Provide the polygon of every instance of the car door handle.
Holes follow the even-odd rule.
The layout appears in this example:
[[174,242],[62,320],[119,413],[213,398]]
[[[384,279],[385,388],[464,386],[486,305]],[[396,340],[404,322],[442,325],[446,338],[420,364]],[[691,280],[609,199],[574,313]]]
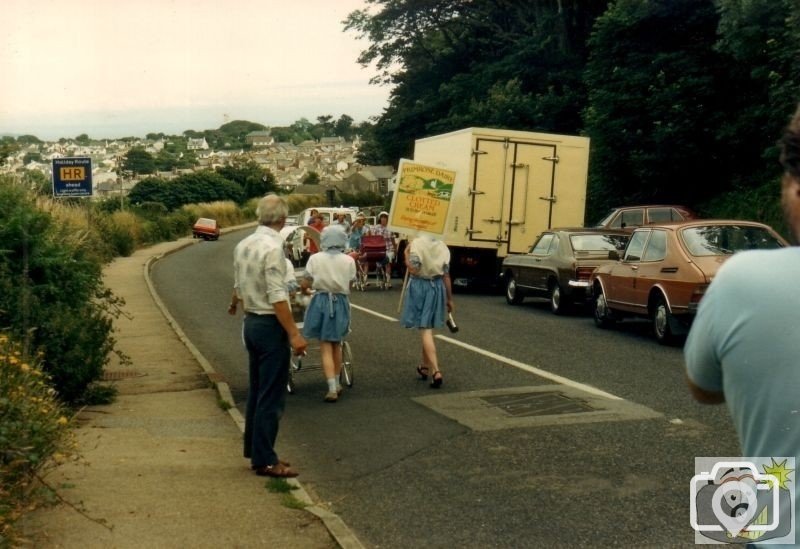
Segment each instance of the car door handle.
[[639,267],[637,266],[639,265],[632,265],[630,266],[631,270],[637,271]]

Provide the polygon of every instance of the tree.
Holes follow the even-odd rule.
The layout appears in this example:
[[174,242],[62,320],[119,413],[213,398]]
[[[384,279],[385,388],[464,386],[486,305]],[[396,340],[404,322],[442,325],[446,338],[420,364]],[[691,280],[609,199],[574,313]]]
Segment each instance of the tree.
[[154,173],[156,166],[154,157],[142,147],[132,147],[125,156],[123,162],[123,169],[138,174],[150,174]]
[[262,196],[269,192],[274,192],[276,189],[276,180],[273,174],[268,170],[262,169],[257,163],[250,159],[246,161],[217,168],[215,171],[230,181],[237,183],[243,190],[246,199]]
[[28,134],[17,137],[17,143],[22,145],[42,144],[42,141],[37,137],[33,135]]
[[691,0],[618,0],[597,21],[590,42],[591,53],[585,75],[590,101],[585,111],[586,129],[592,140],[590,200],[593,206],[587,217],[596,217],[608,208],[622,203],[673,202],[694,205],[720,191],[728,176],[723,159],[727,156],[716,140],[716,130],[723,121],[729,91],[719,86],[721,76],[728,68],[723,57],[714,51],[718,16],[713,4]]
[[797,69],[800,58],[800,4],[792,0],[719,0],[720,18],[716,50],[730,59],[726,69],[727,89],[737,91],[730,95],[727,112],[718,131],[718,138],[730,152],[731,169],[733,181],[737,186],[754,186],[775,181],[781,170],[777,162],[777,141],[797,103],[800,86],[800,73]]
[[302,184],[307,185],[316,185],[320,183],[320,178],[319,174],[314,171],[310,171],[302,178]]
[[131,204],[138,205],[149,202],[155,202],[163,204],[168,210],[174,210],[185,204],[230,200],[238,203],[244,200],[244,191],[240,185],[211,170],[203,171],[182,175],[171,181],[152,177],[144,179],[135,185],[128,195]]
[[75,138],[75,142],[80,145],[86,145],[90,144],[90,139],[88,135],[84,133],[79,135]]
[[341,137],[348,141],[352,140],[353,130],[353,118],[346,114],[342,114],[336,122],[334,126],[334,135]]
[[41,153],[37,152],[27,152],[23,157],[23,165],[26,165],[32,161],[40,162],[42,161],[42,157]]
[[581,127],[580,113],[585,103],[586,91],[581,78],[587,53],[586,42],[593,22],[604,10],[609,1],[569,0],[537,0],[526,2],[507,0],[369,0],[369,4],[380,7],[380,11],[363,9],[352,12],[345,21],[345,29],[357,31],[372,43],[358,58],[363,65],[375,64],[380,73],[372,82],[393,85],[388,107],[375,123],[370,155],[382,158],[380,163],[395,164],[399,158],[410,154],[415,139],[468,126],[496,126],[514,129],[577,133]]
[[8,157],[15,153],[19,150],[19,145],[15,142],[14,138],[7,136],[3,136],[0,140],[0,166],[2,166],[6,161]]

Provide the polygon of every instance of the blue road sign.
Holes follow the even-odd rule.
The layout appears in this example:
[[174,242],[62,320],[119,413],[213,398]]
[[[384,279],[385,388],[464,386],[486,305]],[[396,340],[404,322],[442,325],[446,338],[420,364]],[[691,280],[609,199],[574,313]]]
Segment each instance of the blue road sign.
[[53,193],[54,197],[87,197],[92,196],[92,173],[91,158],[85,157],[72,157],[68,158],[57,158],[53,159]]

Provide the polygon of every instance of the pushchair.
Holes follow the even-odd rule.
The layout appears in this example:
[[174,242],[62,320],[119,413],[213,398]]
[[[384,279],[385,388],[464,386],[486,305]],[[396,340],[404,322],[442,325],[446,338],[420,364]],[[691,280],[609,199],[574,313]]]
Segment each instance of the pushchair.
[[[304,356],[296,356],[292,355],[287,386],[288,393],[292,394],[296,392],[295,376],[303,372],[322,370],[322,366],[319,345],[309,345]],[[339,376],[339,383],[352,389],[354,379],[352,353],[349,343],[343,339],[342,344],[342,369]],[[302,330],[306,306],[310,300],[307,296],[302,296],[298,293],[292,303],[292,312],[296,325]]]
[[391,287],[390,279],[385,270],[386,261],[390,261],[392,257],[387,257],[386,246],[386,242],[383,236],[377,235],[364,235],[361,240],[358,260],[356,261],[357,273],[355,287],[363,292],[370,283],[370,277],[374,275],[374,283],[380,288],[385,290]]

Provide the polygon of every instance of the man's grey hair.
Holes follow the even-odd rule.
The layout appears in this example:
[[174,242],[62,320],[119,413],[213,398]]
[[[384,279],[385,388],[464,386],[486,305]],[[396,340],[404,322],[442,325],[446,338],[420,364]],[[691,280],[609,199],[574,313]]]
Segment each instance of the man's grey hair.
[[281,196],[274,194],[268,194],[259,200],[256,212],[259,224],[269,226],[279,223],[281,219],[288,216],[289,210],[287,201]]

